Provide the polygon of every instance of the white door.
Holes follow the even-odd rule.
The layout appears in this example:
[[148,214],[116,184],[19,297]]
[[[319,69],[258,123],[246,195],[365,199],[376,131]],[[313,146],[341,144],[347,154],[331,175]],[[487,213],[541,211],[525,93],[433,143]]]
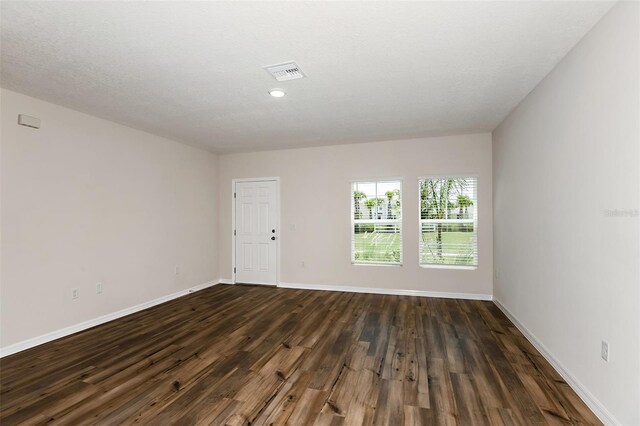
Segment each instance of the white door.
[[236,182],[235,189],[235,229],[236,273],[235,282],[240,283],[263,284],[277,284],[277,247],[278,229],[276,229],[279,214],[276,196],[277,186],[277,181],[269,180],[265,181]]

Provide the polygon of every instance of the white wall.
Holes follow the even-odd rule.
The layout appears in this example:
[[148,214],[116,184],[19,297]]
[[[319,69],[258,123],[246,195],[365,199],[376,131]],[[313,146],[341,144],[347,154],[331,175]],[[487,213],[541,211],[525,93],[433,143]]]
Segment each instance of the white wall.
[[[85,321],[200,284],[217,279],[217,155],[6,90],[1,90],[2,142],[2,247],[1,298],[2,347]],[[43,128],[36,130],[16,125],[19,113],[40,117]],[[71,300],[71,290],[74,286],[80,289],[80,299]],[[96,282],[103,282],[104,294],[96,295]],[[175,265],[180,266],[180,275],[174,275]]]
[[[456,136],[250,153],[220,156],[220,246],[220,271],[223,278],[232,279],[232,179],[279,176],[281,180],[281,282],[299,284],[357,286],[369,288],[415,290],[492,295],[492,210],[491,134],[477,134]],[[478,176],[479,192],[479,267],[475,270],[429,269],[418,267],[418,178],[423,175],[471,174]],[[351,265],[350,214],[351,205],[350,184],[352,180],[390,177],[403,178],[403,267]]]
[[[496,279],[494,283],[495,296],[620,423],[629,425],[640,424],[640,219],[638,215],[640,196],[639,3],[617,4],[495,131],[493,143],[495,251]],[[599,357],[602,339],[609,341],[611,357],[608,364]],[[628,216],[610,217],[607,210],[632,210]]]

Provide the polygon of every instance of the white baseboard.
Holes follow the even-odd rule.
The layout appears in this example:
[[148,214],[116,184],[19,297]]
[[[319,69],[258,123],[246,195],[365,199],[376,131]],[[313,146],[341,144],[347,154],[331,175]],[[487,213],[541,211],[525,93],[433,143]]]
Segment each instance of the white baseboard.
[[61,338],[122,317],[151,307],[206,288],[219,284],[223,280],[217,280],[202,284],[168,295],[105,315],[77,324],[32,338],[8,346],[0,349],[0,358]]
[[228,284],[232,285],[236,283],[231,279],[220,279],[219,282],[221,284]]
[[498,300],[494,298],[493,302],[513,323],[527,339],[543,356],[562,377],[576,393],[602,422],[606,425],[619,425],[621,424],[593,394],[578,380],[561,363],[537,337],[531,332]]
[[280,282],[277,287],[296,289],[332,291],[392,295],[416,296],[423,297],[446,298],[492,301],[492,295],[484,294],[460,293],[416,290],[388,289],[360,287],[356,286],[323,285],[309,284],[286,283]]

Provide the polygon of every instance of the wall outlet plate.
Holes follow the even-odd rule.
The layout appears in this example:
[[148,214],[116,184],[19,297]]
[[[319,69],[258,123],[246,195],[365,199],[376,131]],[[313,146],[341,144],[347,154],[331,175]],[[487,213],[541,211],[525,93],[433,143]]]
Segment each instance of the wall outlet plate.
[[78,299],[79,297],[79,289],[77,288],[73,288],[72,291],[72,299]]
[[96,294],[102,294],[103,292],[103,284],[102,282],[98,282],[96,285]]
[[18,117],[18,124],[22,126],[31,127],[29,128],[39,129],[40,127],[40,119],[35,117],[30,116],[23,114],[19,114]]
[[610,351],[609,350],[609,346],[608,342],[603,340],[601,343],[601,357],[604,361],[609,362]]

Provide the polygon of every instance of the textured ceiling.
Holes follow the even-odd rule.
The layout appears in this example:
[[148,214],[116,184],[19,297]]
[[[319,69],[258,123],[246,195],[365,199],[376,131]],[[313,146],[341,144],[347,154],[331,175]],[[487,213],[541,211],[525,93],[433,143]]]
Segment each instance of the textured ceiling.
[[[492,130],[613,5],[609,2],[110,2],[1,2],[2,71],[1,86],[216,152],[228,152],[374,141]],[[261,67],[292,60],[296,60],[308,78],[278,83]],[[266,91],[275,87],[285,88],[287,96],[280,99],[271,98]]]

